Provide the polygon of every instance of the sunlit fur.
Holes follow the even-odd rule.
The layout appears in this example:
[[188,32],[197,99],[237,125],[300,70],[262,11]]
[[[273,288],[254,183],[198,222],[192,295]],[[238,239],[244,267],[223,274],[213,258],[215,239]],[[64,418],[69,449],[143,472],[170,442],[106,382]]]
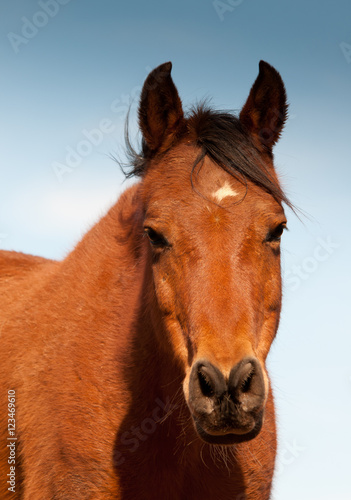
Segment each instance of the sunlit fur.
[[[270,496],[276,449],[274,404],[265,362],[278,327],[281,302],[279,230],[286,224],[282,202],[288,202],[274,173],[272,148],[280,134],[286,115],[285,89],[279,75],[269,64],[261,62],[259,75],[239,118],[201,108],[186,117],[170,74],[170,62],[153,71],[144,84],[138,117],[143,138],[142,152],[134,156],[130,172],[141,179],[124,193],[108,213],[93,227],[61,263],[14,252],[0,252],[0,378],[1,395],[0,418],[0,497],[18,500],[146,500],[212,500],[267,500]],[[262,429],[253,439],[248,435],[241,444],[208,444],[198,435],[194,423],[196,409],[189,400],[189,376],[198,359],[204,359],[216,366],[227,380],[231,369],[248,355],[258,360],[264,376],[262,411],[264,415]],[[8,457],[7,390],[16,390],[16,493],[7,492]],[[212,197],[223,187],[237,196]],[[226,431],[219,429],[220,440],[226,441]],[[242,432],[233,427],[231,434]]]

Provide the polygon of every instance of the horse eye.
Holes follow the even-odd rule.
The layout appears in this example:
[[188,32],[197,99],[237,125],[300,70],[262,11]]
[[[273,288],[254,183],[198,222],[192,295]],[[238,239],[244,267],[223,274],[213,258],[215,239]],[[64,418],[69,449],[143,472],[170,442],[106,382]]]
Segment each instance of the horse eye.
[[161,234],[156,231],[150,227],[145,227],[145,233],[147,236],[152,246],[156,248],[164,248],[168,246],[169,246],[167,239]]
[[266,239],[267,242],[279,242],[283,233],[283,232],[286,227],[286,222],[280,223],[277,227],[270,231],[269,232]]

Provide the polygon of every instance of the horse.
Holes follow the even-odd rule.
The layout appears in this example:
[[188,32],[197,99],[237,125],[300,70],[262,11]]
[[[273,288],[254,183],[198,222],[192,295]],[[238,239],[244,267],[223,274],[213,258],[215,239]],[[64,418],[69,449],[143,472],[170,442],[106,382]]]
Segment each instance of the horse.
[[135,176],[139,179],[123,192],[116,203],[61,262],[4,250],[0,255],[1,322],[0,329],[1,444],[0,449],[1,497],[25,500],[146,500],[213,500],[265,500],[270,498],[277,443],[273,393],[265,362],[278,328],[281,302],[280,240],[287,223],[283,206],[289,204],[274,167],[273,150],[287,118],[287,96],[281,76],[272,66],[261,60],[257,77],[239,114],[215,110],[204,101],[185,112],[171,75],[172,63],[164,63],[152,71],[146,79],[140,96],[138,119],[142,138],[139,153],[126,139],[130,165],[122,167],[128,177]]

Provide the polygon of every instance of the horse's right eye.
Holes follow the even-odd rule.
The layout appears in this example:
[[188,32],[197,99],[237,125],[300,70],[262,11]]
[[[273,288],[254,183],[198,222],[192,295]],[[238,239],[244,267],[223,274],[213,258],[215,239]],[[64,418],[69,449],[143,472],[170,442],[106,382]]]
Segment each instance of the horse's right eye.
[[157,231],[150,227],[145,227],[145,233],[147,236],[152,246],[156,248],[164,248],[169,246],[169,244],[166,238],[161,234],[157,232]]

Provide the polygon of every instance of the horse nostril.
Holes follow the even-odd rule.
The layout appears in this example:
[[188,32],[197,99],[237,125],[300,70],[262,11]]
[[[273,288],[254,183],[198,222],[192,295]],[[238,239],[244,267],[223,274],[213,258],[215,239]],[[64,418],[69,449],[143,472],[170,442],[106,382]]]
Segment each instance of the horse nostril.
[[198,371],[198,378],[200,387],[202,394],[206,397],[212,397],[214,394],[213,382],[210,379],[207,373],[206,372],[206,367],[202,366]]
[[229,391],[232,395],[233,399],[242,405],[243,409],[248,412],[257,410],[262,406],[265,396],[265,389],[263,375],[261,367],[258,361],[253,358],[246,358],[232,369],[229,379]]
[[244,421],[243,415],[252,415],[261,411],[263,407],[265,399],[265,387],[262,368],[259,361],[255,358],[251,357],[247,357],[233,367],[229,375],[229,379],[226,379],[222,371],[211,363],[206,360],[198,361],[193,367],[189,381],[189,403],[192,410],[199,416],[217,415],[218,419],[234,419],[240,420],[238,415],[241,411],[242,426]]
[[249,374],[243,380],[241,386],[241,391],[242,393],[246,393],[249,392],[251,386],[251,382],[253,378],[254,372],[253,370],[250,370]]
[[189,383],[190,385],[190,397],[193,401],[197,400],[196,404],[202,406],[204,403],[205,407],[209,403],[209,399],[214,401],[221,397],[227,391],[227,385],[223,375],[219,369],[206,360],[201,360],[195,364],[192,370]]

